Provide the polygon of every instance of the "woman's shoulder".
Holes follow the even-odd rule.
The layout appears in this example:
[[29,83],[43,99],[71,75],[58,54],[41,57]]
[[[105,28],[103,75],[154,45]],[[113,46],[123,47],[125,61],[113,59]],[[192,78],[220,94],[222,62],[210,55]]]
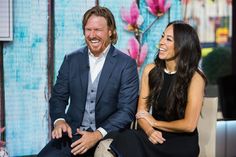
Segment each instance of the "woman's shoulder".
[[149,63],[151,64],[147,64],[144,69],[144,73],[147,74],[155,67],[155,64],[153,63]]
[[201,69],[197,69],[194,73],[192,79],[198,81],[202,81],[206,82],[206,78],[204,74]]

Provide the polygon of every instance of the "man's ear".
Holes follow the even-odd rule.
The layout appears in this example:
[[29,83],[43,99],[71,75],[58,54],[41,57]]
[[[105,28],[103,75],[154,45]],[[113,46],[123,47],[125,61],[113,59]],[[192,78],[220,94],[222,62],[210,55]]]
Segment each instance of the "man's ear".
[[112,35],[112,30],[109,30],[109,37],[113,36]]

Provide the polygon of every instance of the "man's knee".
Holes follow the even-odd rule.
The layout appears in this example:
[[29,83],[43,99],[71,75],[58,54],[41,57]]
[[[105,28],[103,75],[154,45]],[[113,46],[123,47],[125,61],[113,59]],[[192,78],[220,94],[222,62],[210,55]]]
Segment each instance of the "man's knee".
[[52,157],[56,156],[65,157],[71,154],[70,152],[69,143],[64,139],[58,139],[56,140],[52,140],[38,153],[37,157]]
[[44,149],[42,150],[41,150],[37,156],[38,157],[50,157],[51,156],[52,157],[53,153],[52,155],[50,151],[45,151],[45,149]]

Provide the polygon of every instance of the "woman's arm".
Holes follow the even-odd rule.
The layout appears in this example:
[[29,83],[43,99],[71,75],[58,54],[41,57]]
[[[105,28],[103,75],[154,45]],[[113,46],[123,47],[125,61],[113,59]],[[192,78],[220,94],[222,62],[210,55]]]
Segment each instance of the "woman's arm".
[[[142,78],[141,81],[141,88],[138,105],[137,114],[141,113],[143,112],[148,113],[149,108],[148,107],[146,101],[146,99],[149,94],[148,73],[149,75],[150,70],[156,65],[153,64],[148,64],[145,68],[143,72]],[[160,143],[161,144],[166,140],[162,137],[162,133],[159,131],[154,129],[153,126],[151,126],[147,120],[143,119],[138,119],[138,123],[139,125],[144,131],[147,135],[149,140],[154,144]]]
[[188,95],[186,108],[184,118],[182,119],[169,122],[156,120],[150,114],[146,113],[140,116],[139,114],[139,118],[144,119],[148,121],[150,125],[161,130],[172,132],[193,132],[197,126],[200,114],[203,101],[204,94],[205,82],[201,75],[198,73],[196,71],[190,83],[190,86],[188,90]]
[[[150,71],[155,65],[153,64],[149,64],[144,68],[141,80],[141,87],[138,103],[137,113],[144,112],[148,112],[149,108],[148,109],[146,101],[148,94],[149,96],[149,88],[148,79],[148,75]],[[144,130],[147,135],[148,135],[155,129],[144,119],[138,119],[138,123],[143,130]]]

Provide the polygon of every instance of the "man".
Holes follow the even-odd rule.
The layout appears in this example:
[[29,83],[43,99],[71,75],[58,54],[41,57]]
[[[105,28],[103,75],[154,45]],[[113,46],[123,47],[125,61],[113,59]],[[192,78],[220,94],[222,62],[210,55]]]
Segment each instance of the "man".
[[[117,40],[116,26],[114,18],[111,12],[106,7],[95,6],[87,11],[84,15],[83,20],[83,31],[87,46],[80,49],[70,54],[65,56],[64,60],[60,68],[56,83],[54,87],[50,101],[50,114],[54,127],[52,133],[52,139],[39,154],[38,157],[51,157],[83,156],[92,156],[96,145],[104,136],[112,132],[123,130],[129,126],[134,117],[136,107],[138,92],[138,78],[136,62],[128,56],[117,49],[113,45]],[[65,111],[69,101],[70,102],[66,114]]]

